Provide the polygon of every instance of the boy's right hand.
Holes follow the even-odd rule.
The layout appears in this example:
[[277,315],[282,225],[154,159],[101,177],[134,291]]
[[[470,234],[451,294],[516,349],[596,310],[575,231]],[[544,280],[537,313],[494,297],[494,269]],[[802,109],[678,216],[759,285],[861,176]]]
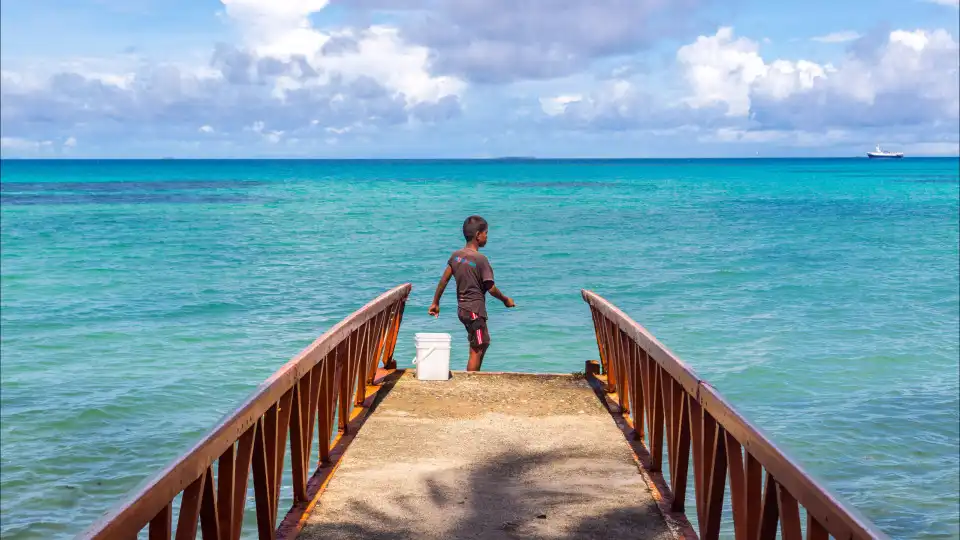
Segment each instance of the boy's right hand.
[[505,298],[503,302],[506,308],[511,308],[515,307],[515,304],[512,298],[508,297],[506,298]]
[[428,314],[432,316],[437,317],[439,316],[440,308],[439,304],[435,303],[431,304],[428,310]]

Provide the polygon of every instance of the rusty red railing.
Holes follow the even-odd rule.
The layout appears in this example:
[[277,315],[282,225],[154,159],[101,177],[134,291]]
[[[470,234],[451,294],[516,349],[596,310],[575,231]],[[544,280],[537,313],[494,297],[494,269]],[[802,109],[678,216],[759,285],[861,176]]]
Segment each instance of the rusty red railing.
[[[806,528],[806,539],[817,540],[829,538],[848,539],[887,538],[873,524],[838,500],[741,415],[712,387],[652,336],[649,332],[612,304],[595,293],[586,290],[581,293],[591,309],[607,392],[649,457],[640,462],[664,489],[661,495],[670,511],[683,513],[692,454],[695,504],[700,538],[707,540],[719,538],[726,487],[729,483],[734,537],[738,540],[774,540],[779,527],[782,540],[800,540]],[[668,466],[669,486],[663,480],[662,469],[665,458]],[[807,513],[806,525],[801,522],[801,508]],[[668,455],[662,455],[665,441]]]
[[[199,526],[206,540],[235,540],[240,538],[250,475],[252,470],[258,536],[262,540],[275,538],[286,447],[289,440],[294,509],[308,505],[331,472],[329,462],[341,453],[352,422],[357,422],[379,388],[374,384],[381,360],[386,370],[396,369],[393,354],[410,284],[393,288],[337,324],[266,380],[245,402],[188,450],[78,537],[88,539],[134,539],[146,527],[150,539],[195,538]],[[314,438],[319,446],[319,463],[313,475],[308,479]],[[175,529],[173,525],[174,501],[182,492]],[[286,529],[296,535],[298,515]]]

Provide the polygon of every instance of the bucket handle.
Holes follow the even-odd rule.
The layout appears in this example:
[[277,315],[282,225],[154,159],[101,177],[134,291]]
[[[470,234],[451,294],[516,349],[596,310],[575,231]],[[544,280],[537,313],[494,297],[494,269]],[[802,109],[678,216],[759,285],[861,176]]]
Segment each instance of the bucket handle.
[[[428,350],[428,352],[422,357],[425,359],[437,349],[433,347]],[[415,356],[412,363],[415,365],[418,363],[418,358],[419,357]]]

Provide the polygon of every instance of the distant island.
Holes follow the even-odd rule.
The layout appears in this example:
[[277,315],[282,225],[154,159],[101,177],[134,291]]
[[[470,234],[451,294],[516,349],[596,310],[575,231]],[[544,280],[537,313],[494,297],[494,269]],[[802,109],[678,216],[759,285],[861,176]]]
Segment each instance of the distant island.
[[531,156],[505,156],[501,157],[490,158],[493,160],[500,161],[524,161],[535,160],[538,158]]

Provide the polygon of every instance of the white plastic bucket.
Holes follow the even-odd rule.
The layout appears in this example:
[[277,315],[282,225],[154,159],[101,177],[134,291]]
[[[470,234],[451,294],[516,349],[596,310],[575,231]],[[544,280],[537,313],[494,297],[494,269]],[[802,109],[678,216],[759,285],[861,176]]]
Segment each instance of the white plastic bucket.
[[416,367],[416,372],[418,380],[449,380],[449,372],[451,335],[444,333],[417,333],[415,336],[416,356],[413,362]]

